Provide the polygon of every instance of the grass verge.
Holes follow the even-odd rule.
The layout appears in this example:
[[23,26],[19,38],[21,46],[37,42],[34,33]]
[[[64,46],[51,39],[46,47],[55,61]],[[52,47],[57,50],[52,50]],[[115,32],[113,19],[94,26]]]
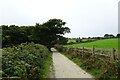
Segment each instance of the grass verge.
[[[117,64],[113,64],[107,65],[109,64],[104,62],[106,61],[96,59],[91,57],[92,58],[87,59],[83,59],[86,61],[84,61],[77,56],[78,57],[74,57],[70,54],[62,52],[62,54],[69,58],[71,60],[84,70],[90,74],[95,77],[96,80],[116,80],[118,79],[114,77],[116,76],[115,73],[115,68],[116,70],[115,65]],[[97,60],[94,62],[92,61]]]
[[43,78],[51,78],[49,77],[53,76],[55,75],[51,75],[49,74],[53,73],[53,64],[52,57],[52,53],[48,54],[48,56],[45,61],[43,72],[44,72],[42,75]]

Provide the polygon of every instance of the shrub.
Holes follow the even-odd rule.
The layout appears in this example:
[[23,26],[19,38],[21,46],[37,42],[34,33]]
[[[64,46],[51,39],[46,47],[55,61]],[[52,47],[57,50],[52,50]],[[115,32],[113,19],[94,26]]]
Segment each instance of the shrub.
[[63,50],[63,45],[55,44],[54,46],[58,51],[62,52]]
[[43,70],[46,59],[49,55],[49,51],[48,50],[45,46],[38,44],[31,43],[27,44],[28,43],[24,43],[22,44],[17,46],[17,47],[15,46],[11,48],[12,47],[7,48],[3,48],[2,63],[2,69],[3,73],[2,76],[5,77],[14,77],[16,76],[22,78],[20,79],[31,80],[39,80],[40,78],[44,78],[41,76],[45,74],[44,73]]

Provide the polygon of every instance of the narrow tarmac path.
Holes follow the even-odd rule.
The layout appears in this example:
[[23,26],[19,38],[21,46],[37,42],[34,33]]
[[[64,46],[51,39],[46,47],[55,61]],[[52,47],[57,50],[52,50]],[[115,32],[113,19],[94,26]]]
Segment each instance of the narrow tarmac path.
[[83,70],[73,62],[63,55],[56,51],[56,49],[52,48],[51,47],[51,51],[53,51],[53,57],[52,55],[53,59],[53,64],[55,72],[55,78],[92,78],[90,79],[94,80],[92,76]]

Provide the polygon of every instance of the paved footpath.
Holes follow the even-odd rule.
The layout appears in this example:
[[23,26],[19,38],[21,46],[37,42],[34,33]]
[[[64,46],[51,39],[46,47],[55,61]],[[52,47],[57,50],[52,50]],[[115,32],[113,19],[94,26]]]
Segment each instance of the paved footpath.
[[90,79],[94,80],[93,77],[82,69],[73,62],[63,55],[56,51],[57,50],[53,48],[51,49],[53,52],[53,57],[52,55],[53,59],[53,64],[55,72],[55,78],[92,78]]

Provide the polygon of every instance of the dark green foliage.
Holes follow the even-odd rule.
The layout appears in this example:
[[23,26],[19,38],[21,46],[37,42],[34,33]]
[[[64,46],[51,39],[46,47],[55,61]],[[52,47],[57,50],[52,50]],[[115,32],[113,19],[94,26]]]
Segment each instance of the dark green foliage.
[[15,46],[11,48],[10,47],[6,48],[3,48],[2,63],[2,72],[3,70],[2,75],[4,77],[20,77],[21,80],[40,80],[40,79],[45,77],[43,76],[47,73],[44,73],[44,71],[46,60],[50,55],[50,53],[46,47],[42,45],[38,44],[31,43],[27,44],[28,43],[24,43],[16,47]]
[[36,25],[34,26],[18,26],[12,25],[8,26],[4,25],[0,26],[0,28],[1,26],[3,31],[2,36],[2,46],[5,47],[11,46],[26,42],[30,42],[39,43],[44,45],[48,47],[49,48],[53,46],[53,45],[57,43],[60,44],[66,44],[67,42],[67,38],[66,38],[62,36],[66,33],[69,33],[70,31],[71,30],[67,27],[63,27],[66,23],[64,22],[60,19],[50,19],[50,20],[42,24],[36,23]]
[[106,38],[114,38],[115,36],[111,34],[105,34],[104,37],[104,38],[108,39]]
[[82,42],[82,38],[81,40],[80,37],[76,39],[77,44],[78,43],[81,43]]
[[8,27],[8,26],[3,25],[2,27],[1,25],[2,29],[2,46],[4,47],[11,46],[15,44],[18,44],[23,43],[27,41],[28,41],[28,37],[27,32],[21,27],[17,27],[19,26],[12,25]]
[[120,38],[120,34],[117,34],[116,37],[119,38]]
[[62,52],[63,50],[63,45],[55,44],[54,46],[58,51]]
[[82,41],[80,39],[76,39],[76,42],[79,43]]

